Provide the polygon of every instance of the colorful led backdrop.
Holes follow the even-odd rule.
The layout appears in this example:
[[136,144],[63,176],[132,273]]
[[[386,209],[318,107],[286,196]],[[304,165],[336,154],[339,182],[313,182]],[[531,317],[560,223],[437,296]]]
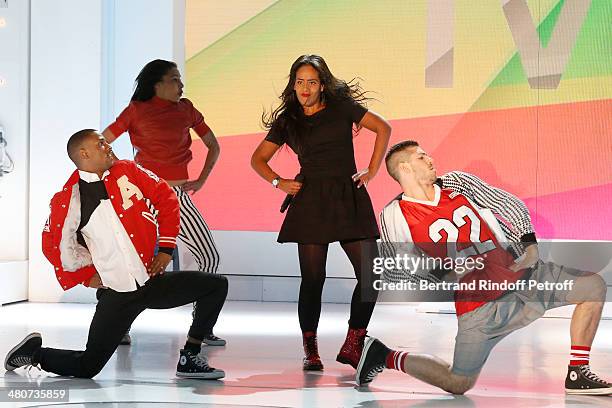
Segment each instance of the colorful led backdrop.
[[[283,195],[259,178],[250,168],[250,155],[264,135],[260,123],[262,110],[276,106],[278,93],[285,87],[290,64],[300,54],[313,53],[323,55],[335,75],[347,80],[359,76],[364,87],[371,91],[369,108],[383,114],[393,125],[392,143],[408,138],[418,140],[436,160],[439,171],[462,170],[474,173],[490,183],[512,192],[527,202],[540,238],[612,240],[612,41],[612,3],[608,0],[502,0],[498,1],[436,0],[386,1],[344,0],[293,0],[211,1],[187,0],[187,36],[186,91],[220,139],[222,152],[220,160],[204,189],[194,197],[213,230],[277,231],[283,218],[278,211]],[[369,187],[377,212],[399,190],[383,168]],[[294,177],[298,166],[290,151],[282,150],[270,164],[282,177]],[[358,167],[366,167],[372,150],[374,136],[363,130],[355,140]],[[195,141],[193,171],[199,171],[205,152],[202,143]]]

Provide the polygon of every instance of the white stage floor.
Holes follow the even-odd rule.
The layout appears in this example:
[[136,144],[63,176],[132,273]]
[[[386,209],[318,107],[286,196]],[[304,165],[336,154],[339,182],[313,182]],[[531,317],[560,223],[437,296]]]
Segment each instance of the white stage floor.
[[[187,380],[175,378],[178,349],[183,345],[192,307],[163,311],[145,311],[133,325],[131,346],[121,346],[101,373],[92,380],[59,377],[35,370],[27,372],[23,369],[0,374],[0,387],[20,387],[69,388],[69,403],[33,402],[2,405],[25,406],[91,406],[95,402],[115,402],[114,406],[169,406],[198,405],[208,407],[493,407],[569,407],[612,406],[612,397],[565,396],[563,386],[569,352],[569,319],[545,318],[503,340],[492,353],[475,388],[462,397],[455,397],[398,372],[386,370],[367,388],[356,388],[353,369],[335,362],[335,356],[344,338],[349,305],[324,304],[319,334],[320,350],[326,370],[320,373],[304,373],[301,369],[302,350],[295,303],[227,302],[215,332],[229,341],[227,347],[204,347],[212,365],[226,370],[226,378],[220,381]],[[22,303],[0,307],[0,353],[1,357],[30,331],[42,332],[44,346],[79,349],[85,344],[89,322],[94,310],[92,304],[59,304]],[[412,305],[382,304],[377,306],[370,328],[370,334],[381,339],[390,346],[412,352],[429,352],[451,361],[457,319],[452,315],[418,313]],[[594,371],[608,380],[612,379],[612,320],[603,320],[590,357]],[[96,408],[108,405],[97,403]]]

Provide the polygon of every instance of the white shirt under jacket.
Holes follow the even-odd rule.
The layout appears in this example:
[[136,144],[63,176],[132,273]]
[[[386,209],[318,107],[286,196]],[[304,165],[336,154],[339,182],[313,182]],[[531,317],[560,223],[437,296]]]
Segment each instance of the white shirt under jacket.
[[[93,263],[100,276],[103,285],[116,291],[121,292],[135,291],[138,287],[136,283],[141,286],[145,284],[149,278],[146,269],[129,236],[113,207],[110,199],[103,199],[94,211],[86,225],[81,230],[82,234],[92,258]],[[89,183],[101,180],[97,174],[79,170],[80,179]],[[110,173],[106,171],[103,175],[102,179]]]

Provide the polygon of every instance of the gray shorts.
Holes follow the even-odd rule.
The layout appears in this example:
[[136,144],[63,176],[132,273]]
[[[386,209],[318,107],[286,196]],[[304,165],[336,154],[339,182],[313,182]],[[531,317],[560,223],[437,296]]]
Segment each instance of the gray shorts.
[[[485,363],[493,347],[507,335],[514,331],[524,327],[543,316],[546,310],[570,304],[567,298],[570,290],[539,290],[535,288],[530,290],[526,289],[507,293],[495,300],[487,303],[472,311],[458,317],[458,325],[452,370],[455,375],[472,376],[478,373]],[[531,269],[531,275],[524,279],[540,282],[562,282],[566,280],[575,281],[576,278],[585,274],[584,272],[552,263],[545,263],[540,261]]]

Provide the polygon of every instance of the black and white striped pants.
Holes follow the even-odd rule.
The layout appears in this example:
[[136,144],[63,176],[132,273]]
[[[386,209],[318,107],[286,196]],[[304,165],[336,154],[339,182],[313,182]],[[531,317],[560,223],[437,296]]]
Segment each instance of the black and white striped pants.
[[187,247],[196,261],[199,270],[209,273],[216,273],[219,267],[220,259],[219,253],[214,242],[211,232],[201,214],[194,204],[189,194],[183,191],[180,186],[174,186],[173,189],[177,195],[180,206],[180,230],[177,238]]
[[[172,187],[179,200],[180,212],[180,228],[178,238],[189,250],[198,265],[198,270],[209,273],[216,273],[219,267],[220,259],[219,253],[214,242],[211,232],[201,214],[196,207],[188,193],[185,193],[180,186]],[[157,211],[152,205],[148,198],[146,201],[148,206],[156,219]]]

